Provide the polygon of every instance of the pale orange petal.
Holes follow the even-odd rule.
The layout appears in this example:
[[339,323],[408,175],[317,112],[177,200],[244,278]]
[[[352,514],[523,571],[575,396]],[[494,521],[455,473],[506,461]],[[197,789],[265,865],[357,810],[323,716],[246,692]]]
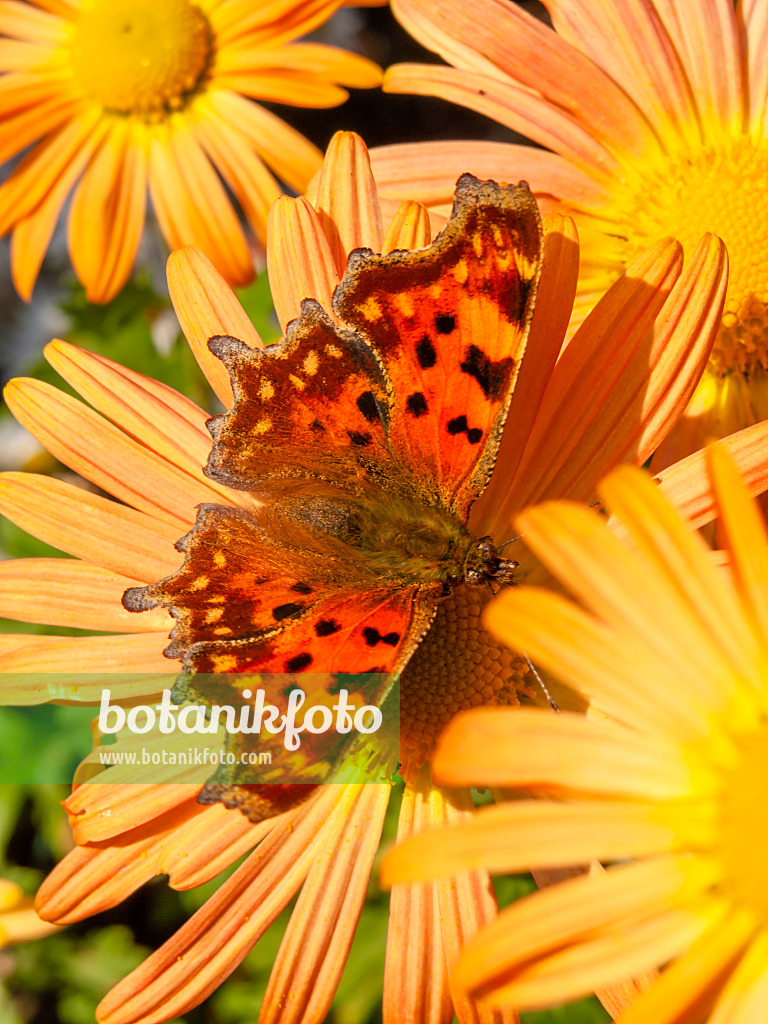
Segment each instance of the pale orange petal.
[[183,560],[174,548],[179,533],[175,527],[70,484],[47,477],[24,473],[2,473],[0,477],[0,512],[34,536],[70,554],[122,575],[135,577],[143,582],[153,582],[175,571]]
[[742,0],[737,11],[737,17],[741,22],[741,43],[744,56],[749,120],[753,131],[759,135],[765,126],[768,109],[768,63],[762,58],[768,49],[768,7],[760,0]]
[[578,170],[557,154],[527,146],[478,140],[474,141],[428,141],[376,147],[370,150],[371,167],[381,196],[390,197],[417,196],[429,206],[451,202],[457,178],[467,170],[480,178],[504,182],[528,181],[536,196],[566,197],[570,203],[588,207],[600,207],[605,201],[606,193],[595,179]]
[[121,598],[127,588],[136,585],[136,581],[78,560],[59,558],[23,558],[0,561],[0,616],[61,627],[71,627],[107,632],[148,632],[166,635],[172,627],[172,621],[165,609],[153,609],[141,614],[129,613],[122,607]]
[[221,362],[208,349],[208,339],[218,335],[230,335],[255,348],[263,348],[263,343],[233,292],[203,253],[191,246],[171,254],[167,266],[168,285],[172,302],[181,327],[196,358],[215,393],[227,408],[232,404],[232,392],[228,373]]
[[331,250],[317,213],[307,200],[302,197],[295,198],[281,197],[271,209],[268,223],[269,243],[267,250],[267,264],[271,291],[276,312],[282,329],[299,314],[301,301],[305,298],[315,298],[332,315],[331,297],[339,279]]
[[386,254],[392,251],[400,249],[414,250],[428,246],[432,238],[429,214],[426,208],[422,204],[408,200],[401,205],[391,223],[382,247],[382,253]]
[[[391,895],[384,976],[383,1017],[385,1024],[449,1024],[453,1016],[453,1007],[449,992],[447,972],[440,934],[440,911],[436,882],[416,884],[404,883],[393,886]],[[398,842],[403,841],[427,827],[430,817],[429,804],[433,791],[428,779],[424,775],[416,784],[406,783],[398,823]]]
[[191,801],[196,801],[201,786],[170,784],[121,784],[96,782],[79,785],[63,804],[69,815],[76,842],[80,845],[104,841],[130,831],[147,823],[153,823],[153,830],[163,829],[164,820],[175,813],[175,809]]
[[[103,688],[110,685],[114,699],[135,695],[137,688],[135,679],[127,677],[165,673],[169,680],[179,664],[165,658],[161,653],[166,644],[165,634],[149,633],[112,636],[63,637],[53,636],[33,636],[28,644],[0,657],[0,675],[21,677],[14,680],[6,678],[3,685],[3,703],[38,703],[42,700],[72,703],[99,703]],[[10,696],[19,687],[20,699]]]
[[46,42],[58,44],[65,42],[69,30],[66,21],[54,14],[45,11],[29,3],[21,3],[16,0],[0,0],[0,32],[13,37],[38,42]]
[[255,43],[276,45],[309,33],[326,21],[342,5],[340,0],[273,0],[255,5],[252,0],[230,0],[211,11],[211,21],[220,44],[229,44],[245,36]]
[[438,65],[399,64],[389,68],[386,73],[383,87],[386,92],[436,96],[475,111],[527,136],[559,154],[585,173],[599,177],[618,173],[619,165],[616,158],[575,115],[553,106],[533,92],[508,80],[501,81],[485,76]]
[[126,435],[88,407],[55,388],[37,380],[16,378],[5,389],[6,402],[16,418],[54,455],[75,471],[127,504],[177,528],[181,536],[194,521],[196,506],[202,502],[219,500],[219,494],[200,477],[195,479]]
[[[329,818],[323,845],[319,848],[291,917],[271,972],[260,1015],[260,1024],[319,1024],[326,1019],[345,965],[365,896],[391,790],[388,785],[362,785],[346,792]],[[329,832],[332,820],[337,826],[335,836]],[[291,992],[294,998],[286,1000],[286,992]]]
[[245,862],[171,939],[111,991],[96,1011],[101,1024],[137,1024],[175,1017],[201,1001],[230,974],[285,906],[305,879],[319,847],[323,846],[324,824],[338,798],[337,786],[328,786],[290,817],[278,824]]
[[336,132],[329,144],[317,186],[317,195],[314,204],[335,260],[338,276],[342,276],[346,267],[348,254],[355,248],[366,247],[377,253],[381,252],[383,237],[382,219],[375,182],[371,170],[367,149],[362,139],[353,132]]

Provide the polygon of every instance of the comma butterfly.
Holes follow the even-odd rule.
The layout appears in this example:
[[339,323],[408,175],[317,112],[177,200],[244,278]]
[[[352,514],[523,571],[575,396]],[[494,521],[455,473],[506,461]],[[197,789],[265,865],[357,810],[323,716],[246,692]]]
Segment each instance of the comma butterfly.
[[[157,584],[127,591],[124,605],[135,612],[162,604],[177,618],[166,655],[182,659],[188,673],[372,673],[389,680],[401,671],[430,625],[440,600],[457,584],[512,583],[515,563],[502,558],[490,537],[473,537],[466,528],[470,508],[489,481],[525,343],[540,267],[542,234],[537,206],[526,185],[502,186],[463,174],[457,185],[452,217],[441,235],[427,249],[376,255],[365,249],[353,251],[333,299],[334,321],[316,301],[307,299],[280,343],[258,351],[231,337],[213,337],[208,344],[230,371],[235,400],[232,410],[208,422],[214,445],[205,472],[216,481],[254,495],[252,508],[201,505],[194,529],[178,544],[186,556],[182,569]],[[219,799],[258,820],[298,801],[303,786],[213,785],[205,788],[202,800]],[[386,684],[373,698],[382,701]]]

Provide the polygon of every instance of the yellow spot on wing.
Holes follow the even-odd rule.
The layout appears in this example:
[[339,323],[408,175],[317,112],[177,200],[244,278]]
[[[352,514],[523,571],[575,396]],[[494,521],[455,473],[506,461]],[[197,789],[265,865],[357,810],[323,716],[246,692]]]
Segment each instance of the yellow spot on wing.
[[209,585],[210,581],[209,576],[202,575],[193,580],[190,585],[190,590],[195,591],[203,590]]
[[372,321],[380,317],[381,317],[382,311],[380,304],[376,298],[370,295],[359,307],[361,313],[367,320]]
[[415,305],[412,297],[407,291],[394,296],[394,302],[395,304],[405,317],[413,317],[415,310]]
[[292,374],[288,376],[290,380],[293,384],[299,391],[303,391],[305,387],[305,382],[299,378]]
[[327,355],[334,358],[339,358],[342,354],[342,350],[337,346],[332,344],[328,344],[325,349]]
[[263,434],[272,429],[272,422],[269,417],[265,417],[252,426],[252,430],[257,434]]
[[210,625],[220,620],[224,613],[224,607],[218,607],[207,610],[204,621],[206,625]]
[[215,660],[215,669],[219,672],[229,672],[235,670],[238,664],[237,657],[233,655],[219,655]]
[[315,350],[311,350],[306,356],[303,363],[303,371],[309,376],[314,376],[317,372],[319,364],[319,359],[318,354]]
[[259,392],[259,396],[262,401],[269,401],[274,395],[274,388],[272,384],[269,380],[263,379]]
[[466,260],[460,260],[454,267],[452,272],[455,279],[459,284],[465,283],[468,277],[468,266]]
[[226,555],[221,551],[219,550],[214,552],[213,557],[213,563],[216,568],[223,568],[226,564]]

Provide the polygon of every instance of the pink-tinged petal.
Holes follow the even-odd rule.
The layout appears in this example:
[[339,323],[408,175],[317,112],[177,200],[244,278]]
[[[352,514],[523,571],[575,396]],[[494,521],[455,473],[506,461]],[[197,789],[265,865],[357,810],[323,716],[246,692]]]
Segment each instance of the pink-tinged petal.
[[[339,822],[333,839],[329,833],[317,853],[289,922],[270,976],[260,1015],[260,1024],[319,1024],[326,1019],[344,968],[365,897],[391,791],[389,785],[363,785],[349,791],[331,814]],[[294,998],[284,998],[289,991]]]
[[303,192],[312,176],[321,167],[322,157],[320,150],[282,120],[263,107],[229,90],[217,89],[209,94],[211,104],[216,114],[246,137],[256,152],[281,180],[297,192]]
[[154,582],[177,570],[182,559],[174,547],[179,532],[173,526],[70,484],[48,477],[25,473],[2,473],[0,477],[0,512],[32,535],[70,554],[122,575],[136,578],[143,582]]
[[389,68],[386,73],[383,88],[385,92],[435,96],[466,107],[525,135],[559,154],[583,172],[598,178],[621,173],[617,156],[596,138],[596,134],[571,112],[554,106],[537,94],[508,80],[500,81],[479,74],[436,65],[399,64]]
[[[128,673],[132,676],[165,673],[168,680],[179,665],[165,658],[161,652],[166,645],[165,634],[148,633],[113,636],[73,637],[37,636],[28,638],[30,642],[0,657],[0,674],[8,676],[28,676],[34,691],[29,690],[26,680],[19,680],[23,688],[22,699],[16,700],[10,692],[16,684],[8,679],[3,686],[3,704],[50,702],[99,704],[103,687],[110,685],[115,699],[133,695],[137,689],[135,680],[128,679]],[[52,678],[45,681],[44,674],[49,674]]]
[[35,211],[38,207],[54,189],[88,144],[92,144],[95,136],[99,137],[106,130],[99,109],[91,106],[54,134],[50,135],[27,155],[0,189],[0,235],[4,233]]
[[[384,1024],[449,1024],[453,1017],[453,1007],[449,992],[447,970],[442,945],[439,900],[436,882],[394,884],[391,892],[384,977],[383,1012]],[[416,784],[406,783],[400,811],[397,839],[399,843],[429,827],[431,816],[430,805],[434,792],[427,778],[423,776]]]
[[98,1019],[104,1024],[150,1024],[175,1017],[200,1002],[231,973],[286,905],[305,879],[319,849],[327,849],[324,842],[327,820],[341,796],[342,786],[329,786],[294,813],[281,820],[246,861],[172,938],[110,992],[97,1009]]
[[592,460],[599,455],[616,423],[621,421],[622,411],[617,410],[616,390],[626,371],[627,379],[618,392],[623,395],[630,387],[634,396],[648,377],[649,333],[682,268],[682,249],[674,240],[662,240],[641,257],[603,298],[591,313],[559,359],[543,397],[518,470],[516,484],[518,508],[549,495],[563,497],[570,495],[565,488],[583,487],[588,496],[601,473],[592,474]]
[[291,198],[283,196],[275,203],[270,212],[268,224],[269,242],[267,250],[267,265],[273,302],[283,332],[288,323],[299,315],[301,301],[305,298],[315,298],[332,315],[331,297],[339,279],[332,253],[318,214],[312,205],[303,197]]
[[153,205],[163,233],[172,249],[195,244],[208,253],[212,262],[229,282],[240,285],[249,283],[253,277],[253,266],[246,239],[235,212],[218,175],[182,117],[177,116],[164,123],[152,126],[149,161],[149,184]]
[[765,55],[768,50],[768,6],[760,0],[741,0],[737,8],[737,18],[740,22],[741,42],[747,91],[748,117],[752,131],[759,137],[764,131],[768,109],[768,63],[765,59]]
[[16,418],[57,458],[72,469],[127,504],[175,527],[182,533],[194,522],[196,506],[202,502],[220,500],[220,494],[200,477],[195,479],[126,435],[88,407],[44,382],[19,378],[10,382],[5,389],[6,402]]
[[552,18],[553,26],[558,35],[586,55],[607,73],[641,108],[651,124],[658,130],[669,129],[670,122],[680,131],[697,130],[696,111],[686,73],[674,44],[653,3],[646,0],[623,0],[599,9],[587,0],[548,0],[547,6]]
[[210,453],[211,439],[205,425],[209,415],[188,398],[164,384],[101,356],[60,340],[55,340],[43,350],[48,362],[86,401],[114,423],[125,433],[195,478],[205,479],[207,485],[221,491],[222,496],[236,498],[238,494],[218,487],[202,476],[202,469]]
[[[707,470],[704,451],[698,451],[657,474],[661,491],[680,513],[687,518],[695,528],[712,521],[718,513],[716,502]],[[764,421],[720,439],[718,443],[724,446],[733,460],[750,494],[757,495],[768,490],[768,460],[764,457],[768,443],[768,421]]]
[[24,40],[60,44],[66,41],[69,29],[67,22],[53,13],[47,12],[29,3],[23,3],[18,0],[0,0],[0,31],[5,35]]
[[414,250],[428,246],[433,236],[428,210],[419,203],[407,199],[399,208],[387,232],[382,248],[382,253],[386,254],[392,251],[405,249]]
[[136,581],[78,560],[59,558],[25,558],[0,561],[0,617],[61,627],[70,627],[107,632],[145,632],[167,634],[172,626],[172,621],[165,609],[153,609],[141,614],[127,612],[122,606],[121,599],[126,588],[136,585]]
[[339,278],[344,274],[348,255],[353,249],[365,247],[381,253],[383,238],[382,220],[377,191],[366,146],[362,139],[354,132],[336,132],[329,144],[318,181],[314,205],[318,212],[320,222],[333,254]]
[[263,348],[263,343],[233,292],[203,253],[193,247],[187,247],[170,255],[167,266],[167,276],[170,295],[179,322],[196,359],[217,396],[227,408],[232,404],[232,396],[229,375],[221,361],[210,352],[207,342],[212,336],[230,335],[255,348]]
[[213,114],[202,99],[195,106],[195,118],[190,123],[195,136],[236,197],[254,232],[262,243],[266,245],[266,225],[271,204],[282,194],[278,184],[262,160],[253,150],[246,136]]
[[144,228],[147,188],[147,161],[148,141],[146,128],[142,123],[116,118],[100,150],[91,162],[74,194],[69,221],[69,249],[74,268],[86,288],[86,296],[90,302],[107,302],[122,288],[132,269]]
[[557,154],[527,146],[487,141],[426,141],[376,147],[370,150],[371,167],[381,196],[406,198],[412,196],[429,206],[452,202],[456,181],[461,174],[468,171],[480,178],[511,182],[526,180],[536,196],[567,197],[569,204],[598,209],[607,199],[606,191],[591,177],[574,167]]
[[672,0],[655,0],[655,5],[676,45],[685,66],[695,100],[702,117],[709,121],[708,130],[714,129],[716,121],[740,131],[744,114],[742,74],[742,58],[735,6],[730,0],[702,0],[697,6],[695,17],[689,17],[684,7]]
[[571,219],[551,214],[544,222],[544,244],[542,270],[526,350],[507,416],[494,472],[486,489],[473,507],[470,518],[470,527],[480,535],[489,534],[499,537],[508,526],[518,505],[516,475],[527,441],[540,410],[543,397],[565,338],[577,285],[579,266],[579,248],[576,228]]
[[[489,90],[495,90],[494,77],[499,84],[507,77],[529,92],[536,92],[546,104],[563,112],[570,112],[579,124],[587,128],[616,156],[642,158],[653,143],[653,134],[643,115],[632,99],[595,63],[522,8],[499,0],[474,0],[471,8],[460,0],[395,0],[393,8],[399,20],[407,19],[412,12],[419,11],[426,20],[421,32],[410,30],[427,46],[434,49],[458,68],[489,77]],[[493,66],[491,71],[478,67],[476,57],[467,63],[463,58],[471,48],[474,53],[480,55]],[[447,36],[451,41],[449,49],[442,46]]]

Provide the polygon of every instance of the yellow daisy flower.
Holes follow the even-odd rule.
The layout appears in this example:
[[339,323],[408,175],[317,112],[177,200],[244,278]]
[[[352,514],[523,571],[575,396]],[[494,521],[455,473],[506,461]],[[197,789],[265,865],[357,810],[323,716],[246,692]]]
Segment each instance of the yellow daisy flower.
[[[327,786],[299,806],[257,825],[221,804],[200,805],[193,785],[143,785],[135,768],[125,784],[91,782],[76,789],[66,803],[78,845],[43,884],[37,909],[48,921],[71,922],[114,905],[159,872],[182,890],[209,880],[242,855],[257,848],[177,934],[109,994],[98,1011],[104,1024],[162,1021],[187,1012],[226,978],[292,898],[299,895],[271,975],[260,1020],[317,1024],[325,1018],[341,975],[368,883],[392,789],[383,785]],[[0,511],[75,558],[0,562],[0,616],[102,631],[112,635],[72,638],[5,634],[0,639],[0,673],[6,673],[5,701],[31,702],[49,699],[44,672],[76,675],[79,699],[99,702],[101,683],[89,684],[84,672],[168,673],[177,664],[162,656],[172,621],[162,608],[131,615],[120,604],[125,590],[175,573],[181,559],[173,543],[191,528],[201,501],[241,506],[250,496],[211,481],[201,471],[211,449],[203,411],[169,388],[58,340],[46,350],[50,362],[93,408],[35,380],[13,381],[5,393],[15,415],[54,455],[119,501],[48,478],[15,472],[0,476]],[[590,496],[598,476],[621,459],[643,463],[685,406],[706,361],[719,321],[727,276],[724,248],[708,235],[685,270],[679,244],[669,239],[652,247],[607,294],[560,356],[577,280],[578,248],[572,223],[557,215],[547,220],[539,300],[494,479],[475,508],[471,528],[506,540],[511,513],[540,495]],[[401,731],[406,787],[398,824],[401,838],[437,822],[464,820],[473,806],[468,789],[449,792],[431,785],[428,766],[436,736],[459,710],[481,703],[517,703],[515,685],[527,667],[482,628],[480,591],[462,586],[447,599],[401,680]],[[314,296],[328,311],[348,250],[365,245],[379,251],[426,245],[432,233],[425,208],[406,202],[393,219],[383,217],[364,145],[354,135],[339,134],[329,148],[313,204],[304,198],[277,200],[269,224],[268,267],[281,323],[295,317],[301,297]],[[383,1017],[387,1024],[441,1020],[454,1009],[462,1024],[512,1024],[516,1016],[485,1011],[450,986],[448,970],[465,940],[497,914],[487,873],[481,869],[442,885],[397,886],[391,902]],[[255,347],[262,343],[229,289],[200,251],[185,248],[169,260],[169,288],[181,325],[205,373],[226,408],[232,400],[229,378],[206,344],[211,335],[230,334]],[[707,521],[713,506],[699,455],[665,473],[663,484],[694,519]],[[759,491],[768,484],[763,451],[768,425],[740,432],[730,443]],[[141,698],[141,682],[136,675],[122,692]]]
[[640,470],[622,466],[598,490],[620,526],[618,534],[596,513],[559,501],[525,511],[517,520],[529,545],[581,604],[535,587],[508,591],[488,610],[486,621],[491,631],[591,697],[596,716],[484,708],[456,719],[445,732],[434,761],[435,775],[446,785],[511,787],[532,797],[483,810],[461,828],[426,835],[391,853],[384,865],[386,877],[399,881],[468,870],[518,871],[533,865],[552,868],[598,860],[611,865],[516,902],[470,943],[456,969],[455,984],[468,993],[525,1009],[564,1002],[664,963],[663,973],[618,1017],[621,1023],[751,1024],[768,1017],[768,889],[765,872],[768,843],[764,809],[768,770],[768,543],[764,522],[725,450],[719,444],[708,449],[708,463],[725,541],[724,568],[715,564],[710,550]]
[[144,229],[147,193],[168,246],[198,245],[230,284],[247,284],[254,276],[248,240],[226,189],[234,195],[256,236],[263,241],[268,208],[281,192],[277,179],[300,192],[320,166],[322,156],[313,144],[253,99],[306,107],[335,107],[348,97],[342,86],[373,87],[380,83],[379,67],[362,57],[323,44],[294,42],[329,18],[344,0],[252,2],[244,0],[22,0],[3,4],[0,19],[0,135],[0,160],[5,161],[32,146],[0,189],[0,235],[12,231],[11,268],[16,289],[28,300],[64,203],[74,188],[68,223],[71,260],[91,302],[106,302],[118,292],[130,273]]
[[386,91],[435,95],[477,111],[539,143],[545,150],[514,144],[445,142],[388,147],[374,154],[374,167],[385,195],[404,195],[435,205],[447,202],[458,169],[510,180],[527,179],[542,204],[575,216],[582,245],[582,264],[575,316],[577,321],[637,255],[659,237],[669,234],[680,239],[688,255],[705,229],[725,240],[732,264],[729,288],[720,331],[707,372],[687,415],[656,462],[664,466],[695,449],[711,436],[719,437],[768,416],[768,186],[765,130],[768,116],[768,76],[765,71],[768,13],[762,0],[698,0],[622,0],[602,5],[590,0],[545,0],[554,29],[507,0],[392,0],[393,12],[413,36],[453,66],[401,64],[386,71]]
[[58,931],[58,927],[40,919],[34,909],[32,898],[25,895],[17,884],[7,879],[0,878],[0,947],[39,939]]

